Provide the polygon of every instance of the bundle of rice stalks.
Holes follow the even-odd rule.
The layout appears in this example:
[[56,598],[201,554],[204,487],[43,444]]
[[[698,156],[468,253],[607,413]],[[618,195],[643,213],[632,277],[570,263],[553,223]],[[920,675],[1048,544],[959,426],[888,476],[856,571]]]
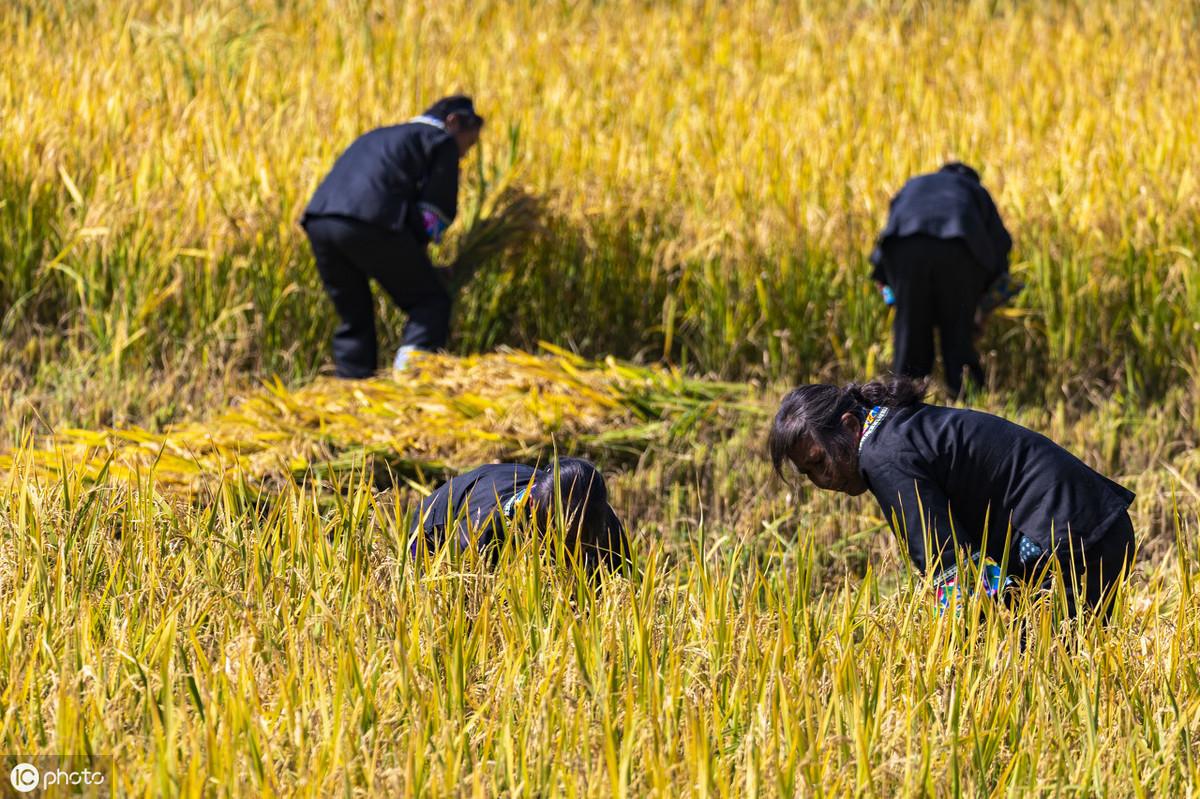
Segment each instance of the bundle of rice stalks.
[[449,259],[449,282],[453,290],[457,291],[464,287],[480,269],[499,260],[505,253],[517,249],[537,231],[540,209],[537,199],[520,188],[509,186],[490,198],[483,213],[450,245],[454,255]]
[[180,424],[157,433],[137,428],[62,431],[44,446],[24,448],[0,456],[0,470],[25,469],[52,477],[81,467],[92,480],[104,476],[149,476],[160,490],[187,494],[229,479],[265,489],[282,480],[324,477],[341,470],[370,467],[424,483],[489,460],[539,458],[553,449],[613,455],[639,451],[730,415],[758,409],[742,386],[689,379],[672,370],[632,366],[615,361],[591,362],[544,343],[541,356],[512,350],[476,356],[419,355],[398,378],[348,382],[324,378],[293,392],[276,382],[211,420]]
[[455,292],[466,285],[478,270],[497,261],[506,253],[522,246],[539,230],[542,210],[539,200],[517,184],[519,173],[519,132],[515,129],[509,130],[508,155],[490,168],[485,168],[483,157],[476,159],[475,192],[467,199],[457,231],[438,252],[439,257],[447,266],[449,284]]

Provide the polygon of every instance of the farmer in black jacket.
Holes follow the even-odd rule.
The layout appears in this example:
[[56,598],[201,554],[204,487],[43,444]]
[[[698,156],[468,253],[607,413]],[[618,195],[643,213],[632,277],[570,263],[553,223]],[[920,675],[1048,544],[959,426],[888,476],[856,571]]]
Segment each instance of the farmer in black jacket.
[[603,476],[590,462],[576,458],[563,458],[545,468],[509,463],[485,465],[449,480],[420,503],[412,531],[411,553],[418,555],[422,543],[431,550],[450,542],[459,549],[477,548],[496,556],[502,538],[511,524],[520,518],[530,520],[543,534],[551,529],[560,512],[567,526],[565,544],[570,552],[578,551],[588,572],[616,570],[624,564],[628,555],[628,544],[624,528],[610,505]]
[[933,330],[938,327],[947,387],[953,397],[961,394],[964,368],[976,384],[983,384],[984,376],[973,340],[983,320],[976,313],[985,291],[1008,272],[1008,259],[1013,243],[988,192],[982,187],[978,174],[971,168],[958,162],[946,164],[937,172],[911,178],[891,201],[887,223],[870,258],[874,279],[896,305],[893,326],[894,351],[893,372],[918,378],[931,374],[934,360]]
[[1065,575],[1076,574],[1078,585],[1066,585],[1070,614],[1079,600],[1092,607],[1106,603],[1112,588],[1133,560],[1134,534],[1127,510],[1134,497],[1130,491],[1093,471],[1073,455],[1040,434],[986,413],[923,404],[923,389],[905,377],[850,386],[804,385],[785,395],[769,436],[769,451],[778,473],[788,461],[820,488],[856,495],[871,491],[917,569],[939,575],[955,567],[956,555],[1004,563],[1006,548],[1008,572],[1013,579],[1049,585],[1049,558],[1057,558]]
[[373,303],[369,282],[373,278],[408,316],[397,366],[414,350],[431,351],[444,347],[448,339],[451,298],[444,278],[434,269],[426,250],[429,241],[438,242],[456,214],[460,161],[477,142],[483,122],[467,96],[451,96],[438,101],[422,115],[406,123],[374,130],[356,139],[338,159],[313,196],[300,221],[309,238],[323,284],[341,320],[334,334],[333,353],[337,374],[348,379],[372,376],[378,366]]

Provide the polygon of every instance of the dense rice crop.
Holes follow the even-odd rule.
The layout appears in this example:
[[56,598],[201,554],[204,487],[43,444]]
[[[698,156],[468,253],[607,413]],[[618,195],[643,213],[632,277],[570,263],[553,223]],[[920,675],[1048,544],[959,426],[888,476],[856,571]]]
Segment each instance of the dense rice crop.
[[[1099,463],[1103,442],[1122,429],[1138,434],[1120,458],[1135,471],[1118,475],[1140,493],[1135,513],[1144,559],[1110,626],[1057,626],[1052,596],[1016,615],[977,603],[960,617],[934,615],[928,584],[907,575],[874,507],[818,496],[789,509],[757,452],[761,416],[748,406],[740,424],[696,427],[686,440],[647,440],[636,468],[613,476],[612,491],[635,536],[636,570],[594,594],[584,581],[519,528],[495,569],[468,555],[414,562],[407,547],[413,478],[380,492],[375,476],[350,466],[326,481],[280,480],[264,492],[234,478],[219,481],[190,499],[156,486],[153,470],[95,473],[65,457],[57,475],[30,468],[23,450],[0,483],[0,605],[7,626],[0,638],[0,748],[15,752],[94,752],[114,755],[121,793],[149,795],[331,794],[768,796],[833,795],[1182,795],[1196,783],[1200,710],[1198,599],[1194,589],[1200,465],[1194,450],[1163,466],[1158,454],[1180,434],[1178,416],[1131,418],[1114,402],[1073,423],[1052,417],[1023,417]],[[278,390],[279,401],[359,414],[369,437],[376,406],[316,390],[294,395]],[[477,373],[479,360],[437,367],[442,384]],[[438,426],[440,408],[418,410],[406,429]],[[529,441],[556,428],[526,422]],[[447,430],[447,446],[478,447]]]
[[1194,89],[1200,16],[1191,2],[1032,3],[561,3],[99,2],[7,2],[0,11],[0,114],[5,124],[0,146],[0,250],[7,367],[53,379],[64,358],[105,384],[107,398],[148,362],[173,378],[184,361],[194,390],[196,373],[223,379],[231,363],[301,376],[321,362],[331,321],[296,220],[317,180],[355,134],[411,115],[441,92],[470,90],[492,121],[484,141],[484,179],[511,171],[542,202],[541,234],[480,281],[459,308],[457,343],[466,348],[567,340],[591,353],[672,357],[707,370],[792,376],[831,367],[871,371],[885,359],[886,317],[866,278],[865,258],[891,195],[907,176],[955,156],[979,165],[1015,235],[1017,269],[1029,283],[1021,318],[998,325],[991,340],[1002,385],[1034,397],[1098,378],[1156,392],[1200,369],[1200,285],[1196,260],[1200,102]]
[[[705,2],[647,3],[15,0],[0,4],[0,702],[0,754],[112,754],[119,795],[791,796],[796,795],[1189,795],[1200,777],[1200,608],[1195,586],[1200,505],[1200,267],[1197,262],[1200,11],[1191,2]],[[1014,269],[1030,287],[986,339],[995,383],[980,404],[1044,432],[1133,489],[1142,559],[1111,627],[1056,624],[1052,597],[1015,616],[990,605],[939,618],[871,503],[782,485],[761,458],[764,420],[796,377],[864,378],[888,363],[887,317],[867,278],[866,256],[891,194],[906,177],[954,156],[978,165],[1017,241]],[[457,307],[453,356],[424,359],[414,373],[350,386],[317,377],[333,321],[296,220],[315,183],[350,139],[456,89],[473,93],[489,121],[480,153],[467,162],[463,222],[438,258],[483,265]],[[411,503],[447,471],[493,457],[541,458],[556,450],[597,458],[634,539],[636,568],[595,592],[521,529],[495,570],[467,555],[414,563],[406,546]],[[384,338],[395,344],[400,315],[381,301]]]

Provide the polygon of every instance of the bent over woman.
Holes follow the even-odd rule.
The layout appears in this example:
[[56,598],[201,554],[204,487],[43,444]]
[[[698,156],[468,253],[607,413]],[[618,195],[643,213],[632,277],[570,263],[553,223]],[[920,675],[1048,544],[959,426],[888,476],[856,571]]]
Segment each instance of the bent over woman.
[[440,99],[423,114],[403,124],[380,128],[360,136],[341,154],[312,197],[301,221],[311,244],[320,278],[341,322],[334,331],[332,351],[338,377],[356,379],[373,376],[377,366],[375,307],[370,284],[374,280],[408,316],[395,366],[402,369],[413,351],[436,351],[444,348],[448,340],[452,301],[444,273],[434,267],[427,252],[428,244],[438,242],[456,215],[459,181],[459,163],[477,142],[484,122],[469,97],[457,95]]
[[888,286],[896,308],[893,323],[894,353],[893,372],[920,379],[932,373],[934,362],[934,329],[938,331],[947,387],[953,397],[963,391],[964,370],[975,386],[984,384],[984,375],[973,339],[984,315],[976,312],[989,287],[1007,274],[1012,241],[991,198],[974,168],[952,161],[936,172],[911,178],[891,201],[887,223],[870,258],[876,283]]
[[521,512],[527,513],[534,526],[544,534],[550,530],[556,519],[561,518],[566,526],[565,544],[569,553],[580,552],[585,570],[591,572],[616,570],[626,563],[628,544],[624,527],[609,503],[607,490],[602,474],[588,461],[576,458],[563,458],[542,469],[510,462],[485,465],[450,479],[421,502],[413,528],[411,550],[416,554],[422,541],[430,550],[447,544],[465,550],[474,546],[494,557],[498,552],[501,537]]
[[819,384],[799,386],[784,397],[769,434],[769,451],[779,475],[788,461],[817,487],[857,496],[870,490],[918,570],[942,576],[956,565],[956,546],[968,557],[985,557],[1000,563],[1008,552],[1008,574],[1017,581],[1039,580],[1049,588],[1049,558],[1057,558],[1064,574],[1075,576],[1066,587],[1069,614],[1075,615],[1078,603],[1104,608],[1112,590],[1132,561],[1135,537],[1127,509],[1135,495],[1101,475],[1045,436],[988,413],[925,404],[923,388],[907,378],[842,387]]

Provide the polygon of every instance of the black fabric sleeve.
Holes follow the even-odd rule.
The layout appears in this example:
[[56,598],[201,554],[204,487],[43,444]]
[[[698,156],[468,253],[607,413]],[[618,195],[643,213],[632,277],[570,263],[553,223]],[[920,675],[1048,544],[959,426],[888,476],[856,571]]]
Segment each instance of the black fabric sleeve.
[[869,257],[869,261],[873,268],[871,276],[874,281],[878,283],[887,284],[887,279],[884,266],[883,237],[880,237],[876,242],[874,247]]
[[494,539],[497,533],[503,527],[502,515],[497,512],[493,512],[485,514],[481,511],[473,513],[471,508],[464,506],[462,512],[456,514],[453,530],[453,539],[461,550],[467,550],[474,544],[485,546]]
[[431,208],[439,214],[445,224],[449,225],[455,218],[457,211],[457,201],[459,182],[459,162],[457,146],[453,140],[449,140],[435,150],[430,172],[423,184],[418,199],[418,206]]
[[899,538],[906,543],[909,556],[915,568],[923,574],[931,563],[938,573],[954,563],[954,546],[955,538],[949,501],[942,489],[931,479],[899,469],[886,469],[884,475],[872,475],[872,482],[880,484],[876,496],[885,517]]
[[411,534],[415,536],[421,534],[430,542],[437,540],[445,527],[451,485],[448,481],[418,503],[412,525]]
[[986,228],[995,258],[989,276],[989,283],[1008,271],[1009,256],[1012,249],[1012,240],[989,193],[981,187],[979,193]]
[[501,466],[498,470],[486,466],[473,473],[476,478],[459,503],[461,507],[454,509],[454,518],[447,521],[447,528],[453,530],[453,539],[463,551],[474,545],[485,548],[504,528],[503,504],[506,498],[512,495],[515,484],[515,477],[511,467]]

